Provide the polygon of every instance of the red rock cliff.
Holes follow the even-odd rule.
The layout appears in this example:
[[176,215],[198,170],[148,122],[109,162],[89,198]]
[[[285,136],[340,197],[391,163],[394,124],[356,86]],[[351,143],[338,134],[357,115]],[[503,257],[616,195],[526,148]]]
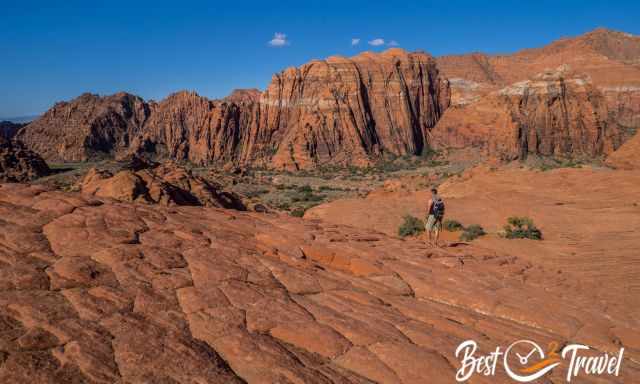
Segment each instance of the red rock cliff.
[[444,147],[461,147],[471,146],[483,148],[490,155],[507,160],[524,159],[530,154],[550,156],[592,157],[611,152],[622,144],[624,135],[619,126],[610,120],[605,97],[596,89],[588,78],[560,70],[541,74],[533,79],[516,83],[484,96],[479,100],[467,105],[460,105],[450,108],[433,131],[432,141],[434,145]]
[[439,73],[434,59],[425,53],[408,53],[400,49],[391,49],[381,54],[364,53],[350,59],[334,57],[321,61],[313,61],[298,68],[290,68],[276,75],[261,98],[261,127],[266,127],[268,136],[273,136],[278,146],[273,160],[274,166],[289,168],[303,168],[330,163],[365,165],[373,158],[385,152],[397,155],[418,154],[427,146],[427,133],[437,122],[449,102],[448,83]]
[[167,155],[172,158],[180,160],[187,160],[200,164],[206,164],[219,162],[223,163],[237,161],[241,156],[246,140],[247,130],[252,124],[252,103],[248,102],[237,103],[222,101],[212,101],[193,92],[180,92],[170,96],[159,103],[151,105],[152,115],[144,126],[143,133],[134,142],[132,147],[137,150],[145,150]]

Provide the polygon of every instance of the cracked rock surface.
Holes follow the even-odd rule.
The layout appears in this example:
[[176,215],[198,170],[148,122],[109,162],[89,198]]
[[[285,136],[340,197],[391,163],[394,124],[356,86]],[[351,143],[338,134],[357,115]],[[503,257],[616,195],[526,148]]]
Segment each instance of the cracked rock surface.
[[[452,383],[460,363],[453,353],[463,340],[475,339],[484,353],[522,338],[533,339],[546,346],[549,341],[585,343],[599,352],[615,352],[623,345],[626,349],[621,377],[598,376],[597,382],[632,382],[640,373],[640,345],[638,319],[632,312],[609,308],[605,302],[583,290],[568,274],[549,274],[534,263],[473,246],[456,253],[430,248],[415,240],[405,241],[370,231],[283,216],[198,207],[170,207],[123,203],[25,185],[1,184],[0,195],[0,383]],[[499,368],[496,377],[474,376],[470,382],[510,382]],[[565,370],[554,370],[548,379],[560,383]]]

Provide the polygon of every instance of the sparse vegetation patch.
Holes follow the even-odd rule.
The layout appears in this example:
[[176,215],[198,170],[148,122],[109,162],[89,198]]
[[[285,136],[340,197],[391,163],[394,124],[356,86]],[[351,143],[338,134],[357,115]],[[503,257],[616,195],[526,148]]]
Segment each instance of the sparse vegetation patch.
[[444,220],[443,227],[446,230],[451,232],[460,231],[464,230],[464,226],[459,222],[455,220],[451,219]]
[[525,217],[520,217],[514,216],[508,218],[507,223],[504,228],[505,237],[509,239],[522,239],[524,238],[536,240],[542,240],[542,234],[540,230],[535,225],[532,219]]
[[414,236],[419,234],[425,231],[425,226],[422,220],[410,215],[406,215],[403,222],[398,229],[398,233],[400,237]]
[[471,241],[481,236],[484,236],[486,233],[482,227],[483,226],[481,226],[477,224],[472,224],[465,228],[464,228],[463,232],[460,236],[460,240],[465,241]]

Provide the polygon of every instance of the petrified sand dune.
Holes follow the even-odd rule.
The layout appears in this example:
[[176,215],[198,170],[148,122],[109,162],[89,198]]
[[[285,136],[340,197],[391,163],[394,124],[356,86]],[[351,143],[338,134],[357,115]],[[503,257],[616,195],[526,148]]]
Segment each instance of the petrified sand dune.
[[[581,342],[614,354],[622,345],[626,348],[621,377],[600,376],[604,382],[632,382],[639,374],[638,305],[622,308],[608,302],[596,287],[599,283],[508,254],[473,246],[446,251],[429,248],[417,240],[404,241],[366,230],[287,217],[198,207],[168,207],[120,203],[23,185],[0,184],[0,383],[237,383],[385,383],[452,382],[460,364],[453,354],[460,341],[473,338],[487,351],[525,337],[545,344],[551,340]],[[500,369],[495,378],[474,377],[471,382],[510,382]],[[565,368],[553,370],[548,379],[561,382]]]
[[597,86],[607,87],[640,86],[640,70],[637,66],[637,61],[640,56],[640,36],[601,28],[592,31],[576,37],[561,38],[541,48],[524,49],[511,55],[490,55],[478,53],[437,57],[439,67],[447,78],[467,80],[458,83],[461,87],[475,88],[476,93],[496,87],[500,88],[511,84],[529,79],[537,74],[565,64],[578,72],[588,75]]
[[[640,182],[640,173],[605,169],[558,169],[544,172],[518,169],[498,169],[482,166],[446,181],[439,189],[447,204],[447,218],[458,220],[466,225],[481,224],[491,235],[474,240],[474,244],[503,253],[513,254],[540,265],[576,274],[585,280],[603,283],[596,290],[606,294],[614,305],[638,312],[640,292],[640,237],[635,230],[640,224],[640,200],[637,193]],[[372,193],[364,199],[344,199],[315,207],[306,212],[305,217],[395,235],[405,213],[424,218],[429,191],[424,188],[418,189],[407,189],[395,191],[382,190]],[[506,223],[509,216],[530,216],[543,231],[544,241],[501,239],[496,234]],[[444,232],[449,241],[457,241],[459,234]]]
[[607,157],[606,164],[614,168],[630,170],[640,168],[640,134],[636,134],[633,138],[629,140],[618,149]]

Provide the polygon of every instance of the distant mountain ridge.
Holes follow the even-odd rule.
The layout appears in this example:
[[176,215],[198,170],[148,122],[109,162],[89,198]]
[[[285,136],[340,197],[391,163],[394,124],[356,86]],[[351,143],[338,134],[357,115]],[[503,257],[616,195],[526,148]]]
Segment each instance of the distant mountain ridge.
[[489,155],[508,160],[525,158],[530,154],[547,156],[586,157],[607,156],[634,135],[640,124],[640,37],[604,29],[598,29],[580,36],[560,39],[542,48],[526,49],[510,55],[474,54],[434,57],[422,52],[411,53],[396,48],[380,53],[365,52],[350,58],[336,56],[310,62],[297,68],[289,68],[275,75],[266,90],[238,90],[222,100],[210,100],[191,92],[178,92],[159,102],[147,102],[136,96],[122,93],[110,96],[84,95],[70,102],[58,104],[18,133],[18,138],[48,159],[59,161],[78,161],[133,152],[149,152],[201,164],[222,163],[249,164],[296,170],[329,165],[367,166],[382,158],[419,154],[430,148],[478,146]]
[[9,140],[13,138],[20,128],[22,128],[26,124],[14,123],[10,121],[0,120],[0,138],[5,138],[3,139]]
[[30,116],[9,117],[0,117],[0,121],[3,121],[19,124],[29,123],[39,118],[39,115],[28,115]]

